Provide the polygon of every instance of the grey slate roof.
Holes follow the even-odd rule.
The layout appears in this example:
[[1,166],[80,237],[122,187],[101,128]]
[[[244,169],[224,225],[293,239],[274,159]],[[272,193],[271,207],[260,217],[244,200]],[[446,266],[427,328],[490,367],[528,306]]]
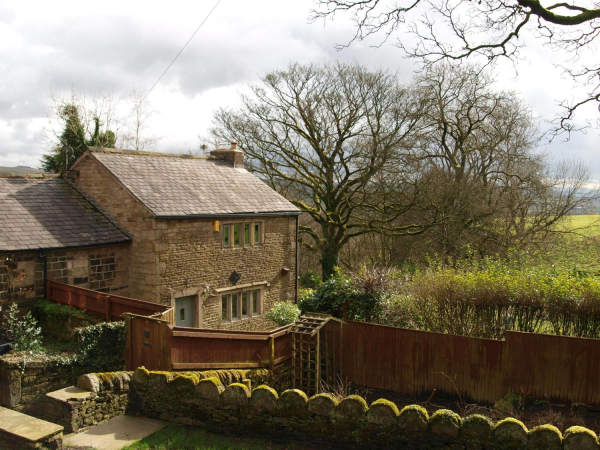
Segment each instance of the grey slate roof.
[[190,157],[179,155],[139,153],[124,151],[116,151],[91,149],[91,154],[103,165],[135,196],[157,217],[182,217],[191,216],[264,213],[299,214],[299,209],[293,205],[261,180],[242,168],[234,168],[232,164],[225,161],[209,158]]
[[120,230],[63,180],[59,178],[42,179],[22,178],[0,178],[0,251],[11,251],[49,249],[129,242],[130,238]]

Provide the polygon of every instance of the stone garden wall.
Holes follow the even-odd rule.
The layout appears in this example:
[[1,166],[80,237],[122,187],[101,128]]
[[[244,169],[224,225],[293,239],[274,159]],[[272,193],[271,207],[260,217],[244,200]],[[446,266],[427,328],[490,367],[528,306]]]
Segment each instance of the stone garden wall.
[[84,375],[79,378],[77,387],[70,387],[47,394],[44,403],[44,419],[53,423],[63,426],[66,433],[77,431],[78,429],[98,424],[118,415],[124,415],[127,406],[131,376],[129,372],[108,373]]
[[65,387],[72,383],[72,372],[70,367],[46,361],[27,361],[23,369],[24,363],[19,360],[11,361],[0,359],[0,404],[18,411],[38,416],[41,403],[44,399],[46,393]]
[[299,390],[286,390],[280,394],[264,384],[252,390],[242,383],[233,383],[226,387],[218,377],[201,378],[192,373],[150,372],[140,367],[134,372],[130,386],[129,412],[182,424],[202,427],[230,434],[257,434],[317,443],[325,443],[359,448],[462,449],[488,449],[577,450],[600,449],[596,435],[591,431],[581,427],[571,427],[563,434],[555,427],[547,425],[528,430],[521,422],[511,418],[495,423],[480,414],[462,418],[450,410],[440,410],[429,416],[425,409],[416,405],[408,406],[399,411],[395,404],[383,399],[378,400],[369,405],[360,396],[351,396],[339,401],[327,394],[320,394],[309,398]]

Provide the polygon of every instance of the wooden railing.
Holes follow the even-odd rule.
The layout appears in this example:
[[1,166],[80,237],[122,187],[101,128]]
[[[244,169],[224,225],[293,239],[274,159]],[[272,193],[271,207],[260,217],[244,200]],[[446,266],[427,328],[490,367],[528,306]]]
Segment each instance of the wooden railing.
[[69,285],[52,281],[47,281],[47,299],[54,302],[71,306],[80,310],[84,310],[89,314],[102,317],[109,321],[114,321],[123,320],[123,313],[130,313],[145,316],[154,316],[172,323],[174,319],[172,307],[126,297],[109,294]]
[[287,333],[289,326],[282,327],[271,331],[252,332],[174,327],[164,320],[128,314],[128,340],[126,354],[126,369],[131,370],[143,366],[150,370],[184,370],[273,368],[278,364],[291,358],[291,336]]

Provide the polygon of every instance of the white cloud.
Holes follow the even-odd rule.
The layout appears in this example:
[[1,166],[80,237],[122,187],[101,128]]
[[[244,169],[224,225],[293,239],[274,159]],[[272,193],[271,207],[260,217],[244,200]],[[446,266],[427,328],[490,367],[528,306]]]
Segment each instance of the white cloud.
[[[23,164],[35,166],[46,147],[42,138],[48,112],[47,104],[49,92],[67,93],[73,84],[81,92],[111,92],[125,98],[131,88],[149,89],[214,5],[210,2],[105,1],[100,4],[77,1],[36,2],[27,0],[0,4],[0,161],[0,165]],[[266,0],[250,2],[241,0],[223,0],[148,99],[156,111],[151,122],[154,135],[161,137],[157,150],[185,151],[198,145],[197,134],[203,134],[210,125],[212,113],[218,106],[236,106],[239,92],[265,72],[287,66],[291,62],[321,62],[333,59],[357,62],[397,72],[408,83],[414,69],[413,62],[402,58],[400,51],[390,43],[376,49],[365,43],[355,43],[339,53],[334,48],[335,43],[347,43],[354,33],[352,22],[340,15],[334,22],[307,24],[308,11],[315,5],[312,0],[289,2]],[[534,45],[523,54],[526,60],[519,68],[518,77],[506,64],[498,69],[502,86],[518,90],[540,118],[551,118],[556,110],[554,99],[572,88],[552,65],[553,51]],[[598,132],[577,136],[568,144],[555,143],[544,147],[550,154],[576,156],[593,163],[595,176],[600,178],[600,164],[596,162]]]

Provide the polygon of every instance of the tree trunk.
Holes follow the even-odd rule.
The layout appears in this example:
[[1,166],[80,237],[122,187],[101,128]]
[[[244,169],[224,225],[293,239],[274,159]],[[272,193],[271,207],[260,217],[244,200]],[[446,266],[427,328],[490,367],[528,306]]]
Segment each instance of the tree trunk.
[[331,278],[334,274],[334,267],[339,265],[339,247],[327,247],[322,249],[320,262],[322,267],[322,274],[323,280],[327,280]]

